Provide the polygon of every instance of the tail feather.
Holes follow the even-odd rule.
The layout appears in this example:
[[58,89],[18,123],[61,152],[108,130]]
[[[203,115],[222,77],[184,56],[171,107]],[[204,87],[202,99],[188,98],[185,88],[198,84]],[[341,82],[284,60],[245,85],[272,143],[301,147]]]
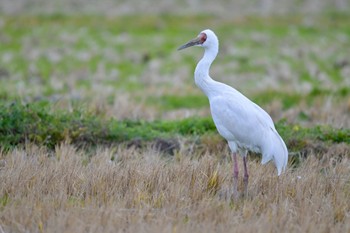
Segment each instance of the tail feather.
[[277,172],[278,176],[286,169],[288,160],[288,151],[286,146],[283,140],[275,129],[270,129],[273,131],[265,138],[264,143],[264,147],[262,153],[263,155],[262,160],[262,164],[265,164],[271,160],[273,160],[277,169]]

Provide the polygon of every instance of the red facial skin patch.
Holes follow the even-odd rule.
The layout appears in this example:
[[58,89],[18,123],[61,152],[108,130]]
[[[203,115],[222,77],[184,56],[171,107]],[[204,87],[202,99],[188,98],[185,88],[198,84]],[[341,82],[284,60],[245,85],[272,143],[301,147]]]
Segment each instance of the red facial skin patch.
[[207,35],[204,33],[200,33],[200,41],[202,45],[206,40],[207,38]]

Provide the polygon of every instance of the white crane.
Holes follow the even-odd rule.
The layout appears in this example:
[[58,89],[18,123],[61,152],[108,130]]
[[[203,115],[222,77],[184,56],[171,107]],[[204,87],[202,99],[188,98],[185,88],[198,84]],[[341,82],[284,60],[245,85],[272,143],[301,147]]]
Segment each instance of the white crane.
[[194,39],[177,49],[180,50],[193,46],[199,46],[205,49],[204,55],[197,65],[194,73],[195,83],[205,94],[209,100],[211,113],[213,120],[220,135],[226,139],[232,152],[233,168],[233,176],[234,180],[233,187],[233,197],[238,198],[237,186],[238,182],[238,171],[237,156],[238,152],[243,158],[244,168],[244,190],[247,194],[248,179],[247,160],[247,152],[252,151],[262,154],[262,165],[273,160],[277,169],[278,176],[286,169],[288,158],[288,150],[283,140],[278,133],[270,116],[261,108],[238,91],[230,86],[212,79],[209,75],[209,68],[217,55],[219,44],[218,39],[213,31],[208,29],[203,31]]

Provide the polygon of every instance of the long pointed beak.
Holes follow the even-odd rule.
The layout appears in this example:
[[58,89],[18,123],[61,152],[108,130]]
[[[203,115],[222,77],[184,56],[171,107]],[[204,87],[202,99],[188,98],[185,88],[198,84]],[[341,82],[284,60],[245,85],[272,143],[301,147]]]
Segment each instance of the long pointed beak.
[[201,44],[201,42],[200,37],[196,37],[198,38],[193,39],[187,43],[179,47],[177,50],[181,50],[186,48],[200,44]]

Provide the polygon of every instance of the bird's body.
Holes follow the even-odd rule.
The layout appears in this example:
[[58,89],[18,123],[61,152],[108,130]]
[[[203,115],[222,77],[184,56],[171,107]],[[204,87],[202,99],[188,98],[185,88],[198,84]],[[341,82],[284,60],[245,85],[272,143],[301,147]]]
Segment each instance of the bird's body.
[[[286,145],[276,130],[273,122],[270,116],[261,108],[238,91],[232,87],[223,83],[213,80],[209,75],[209,69],[218,52],[218,40],[213,31],[207,29],[201,32],[198,37],[179,48],[182,49],[195,45],[204,47],[205,51],[204,55],[197,65],[195,71],[195,83],[205,94],[209,100],[212,117],[217,129],[221,136],[226,139],[233,154],[233,159],[235,164],[237,152],[243,156],[245,169],[245,183],[248,183],[248,173],[246,167],[246,159],[247,151],[257,152],[262,154],[262,163],[264,164],[271,160],[275,162],[278,175],[286,168],[288,157],[288,153]],[[237,178],[238,174],[237,163],[234,166],[234,177]]]

